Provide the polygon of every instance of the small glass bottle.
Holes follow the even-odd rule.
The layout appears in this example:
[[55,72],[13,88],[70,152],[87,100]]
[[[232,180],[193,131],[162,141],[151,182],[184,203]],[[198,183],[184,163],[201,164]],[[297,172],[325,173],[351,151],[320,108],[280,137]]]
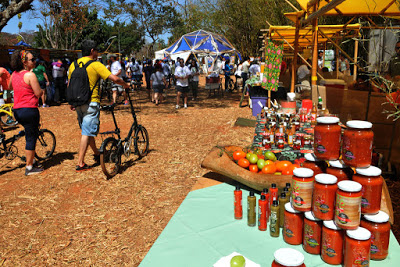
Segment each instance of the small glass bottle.
[[285,205],[289,200],[287,195],[285,194],[287,193],[282,192],[279,199],[279,205],[280,211],[279,209],[280,221],[279,219],[280,225],[279,223],[280,228],[283,228],[284,224],[284,217]]
[[242,192],[239,186],[236,186],[236,188],[234,191],[234,215],[235,219],[242,219],[243,215],[242,206]]
[[279,237],[279,218],[280,220],[279,213],[279,208],[278,201],[276,200],[274,200],[271,207],[270,222],[270,235],[273,237]]
[[247,213],[248,217],[248,226],[254,227],[256,224],[256,198],[253,191],[250,191],[249,195],[247,199],[248,205]]

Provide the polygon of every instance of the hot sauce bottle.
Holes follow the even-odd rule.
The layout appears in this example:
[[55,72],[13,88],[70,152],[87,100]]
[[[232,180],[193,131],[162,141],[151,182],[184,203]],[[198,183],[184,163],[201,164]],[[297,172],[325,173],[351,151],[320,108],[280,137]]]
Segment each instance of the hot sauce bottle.
[[361,191],[362,187],[359,183],[352,181],[342,181],[338,183],[338,189],[336,195],[335,213],[334,220],[336,225],[343,229],[357,229],[360,223],[361,209],[361,199],[362,195]]
[[274,200],[271,207],[270,222],[270,235],[273,237],[279,237],[279,208],[278,201],[276,200]]
[[261,231],[266,231],[267,227],[267,202],[265,196],[266,195],[261,195],[258,205],[259,205],[258,214],[258,229]]
[[342,263],[343,259],[343,251],[344,233],[342,229],[340,228],[332,221],[324,221],[322,231],[322,240],[321,257],[323,261],[329,264],[338,265]]
[[302,244],[303,238],[303,213],[299,211],[293,209],[292,205],[290,203],[286,203],[285,206],[284,216],[284,220],[283,237],[285,242],[292,245],[298,245]]
[[304,263],[304,255],[300,252],[294,249],[288,248],[283,248],[276,250],[274,253],[274,260],[271,266],[272,267],[306,267]]
[[312,197],[314,181],[314,173],[311,169],[303,168],[297,168],[293,170],[292,186],[293,185],[292,189],[292,193],[291,202],[294,209],[300,211],[310,211],[312,207]]
[[275,183],[272,183],[270,189],[270,204],[271,206],[274,200],[278,200],[278,188],[277,188]]
[[264,188],[262,192],[261,191],[261,195],[264,195],[267,203],[267,219],[269,218],[270,210],[270,198],[269,193],[267,188]]
[[289,200],[286,194],[287,193],[282,192],[279,199],[279,214],[280,218],[279,223],[280,228],[283,228],[284,224],[284,217],[285,205]]
[[370,258],[371,239],[371,235],[370,231],[362,227],[359,227],[355,230],[347,230],[346,232],[344,244],[344,267],[361,266],[369,266]]
[[371,256],[370,254],[372,260],[381,260],[385,259],[388,255],[389,244],[390,232],[391,227],[389,221],[389,215],[383,211],[379,211],[376,215],[364,215],[361,221],[361,227],[365,228],[371,232]]
[[371,166],[367,168],[356,168],[356,173],[353,177],[353,181],[359,182],[362,186],[362,191],[361,210],[362,214],[375,214],[379,212],[381,204],[382,189],[383,183],[383,179],[381,176],[382,170],[374,166]]
[[239,186],[236,186],[236,188],[234,191],[234,215],[235,219],[242,219],[243,215],[242,206],[242,192]]
[[315,181],[314,185],[313,194],[312,210],[315,217],[321,220],[332,220],[334,216],[335,209],[334,208],[335,201],[337,188],[338,188],[336,183],[338,179],[334,176],[329,174],[316,174],[315,177]]
[[253,191],[250,191],[249,195],[247,199],[248,205],[247,216],[248,214],[248,226],[250,226],[252,227],[256,225],[256,198]]
[[304,221],[303,243],[303,249],[307,252],[311,254],[320,254],[321,248],[321,242],[322,224],[321,220],[318,219],[314,217],[311,211],[307,211],[304,215],[305,216]]

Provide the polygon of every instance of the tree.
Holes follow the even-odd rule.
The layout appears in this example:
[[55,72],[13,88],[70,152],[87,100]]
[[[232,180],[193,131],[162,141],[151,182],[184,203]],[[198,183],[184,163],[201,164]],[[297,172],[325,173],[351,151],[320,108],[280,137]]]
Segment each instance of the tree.
[[32,7],[31,3],[32,4],[33,0],[0,0],[0,33],[2,30],[7,24],[10,19],[16,15],[26,11],[33,8]]

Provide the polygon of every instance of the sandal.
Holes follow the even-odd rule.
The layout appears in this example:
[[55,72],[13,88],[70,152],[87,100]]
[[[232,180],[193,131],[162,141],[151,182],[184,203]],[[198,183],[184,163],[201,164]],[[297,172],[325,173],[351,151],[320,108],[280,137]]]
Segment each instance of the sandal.
[[88,166],[85,162],[83,166],[81,166],[77,165],[76,167],[76,171],[78,172],[90,170],[91,168],[92,167]]

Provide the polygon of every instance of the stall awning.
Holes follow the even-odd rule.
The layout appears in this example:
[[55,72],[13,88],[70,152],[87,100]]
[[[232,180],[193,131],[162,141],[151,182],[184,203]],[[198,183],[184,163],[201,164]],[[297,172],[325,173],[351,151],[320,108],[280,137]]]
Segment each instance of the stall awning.
[[[381,16],[396,17],[400,18],[400,9],[399,2],[395,0],[347,0],[327,12],[323,15],[326,16]],[[310,0],[296,0],[304,11],[307,11],[307,4]],[[319,9],[321,8],[330,2],[330,0],[319,0]]]

